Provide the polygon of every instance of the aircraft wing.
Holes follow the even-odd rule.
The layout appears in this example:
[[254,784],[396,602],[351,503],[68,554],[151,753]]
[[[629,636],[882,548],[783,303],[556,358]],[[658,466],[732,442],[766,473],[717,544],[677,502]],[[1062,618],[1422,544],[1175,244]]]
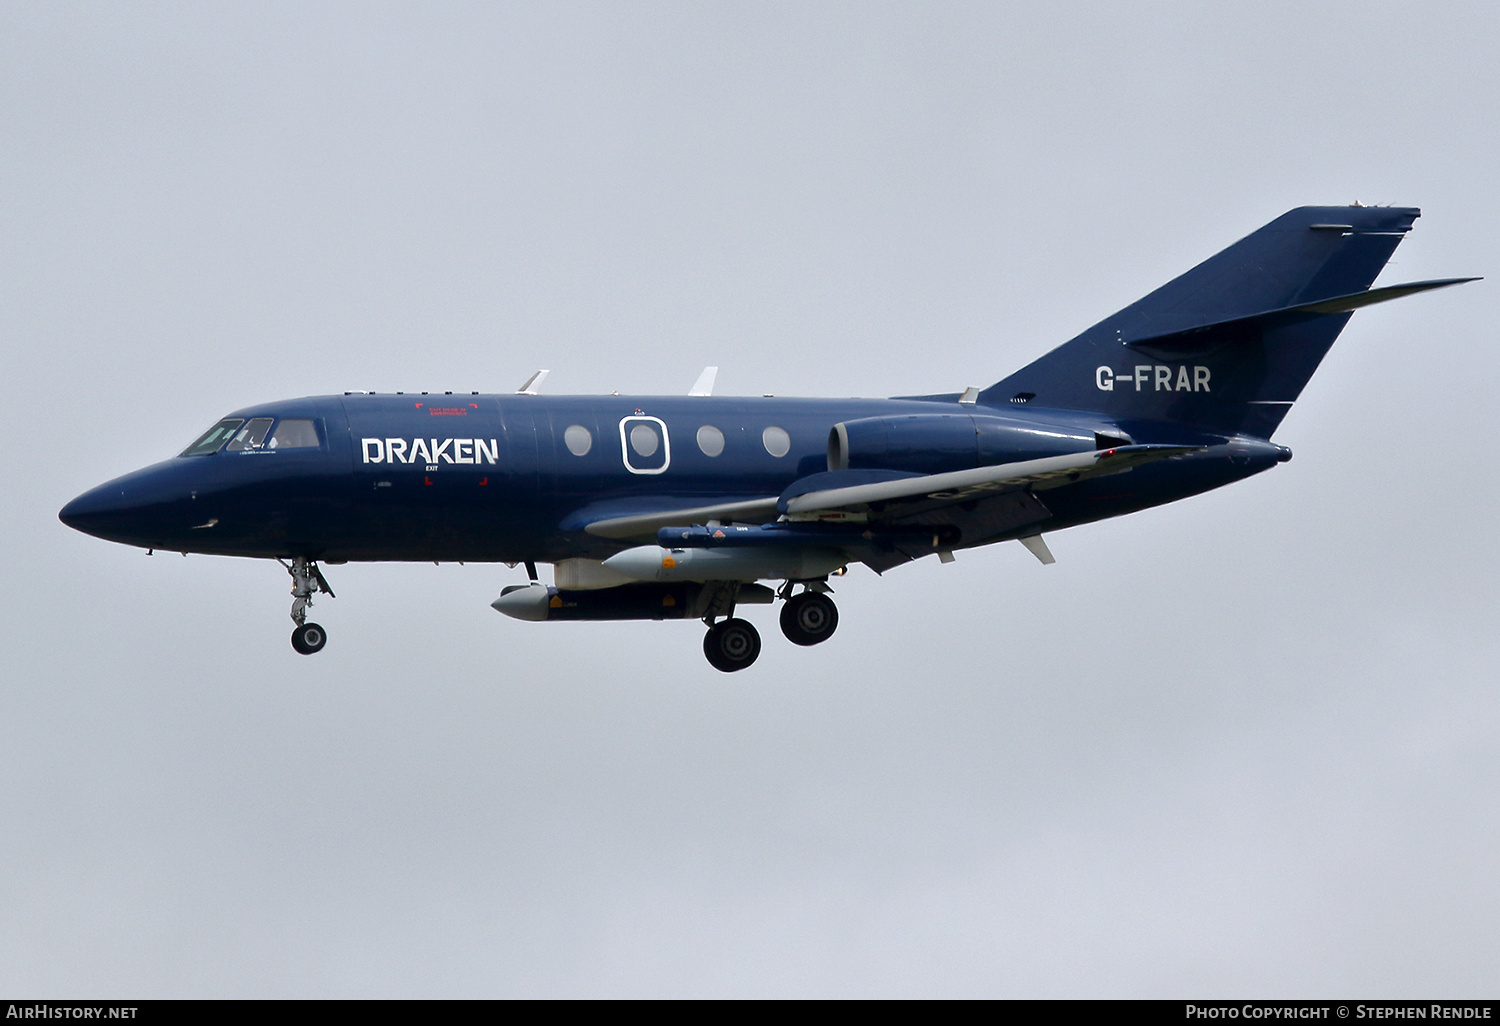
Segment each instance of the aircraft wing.
[[[793,485],[778,501],[778,509],[791,520],[838,520],[859,516],[872,520],[896,520],[952,505],[988,499],[1004,493],[1025,490],[1034,492],[1062,486],[1087,478],[1126,471],[1138,465],[1198,450],[1194,446],[1134,445],[958,471],[839,486],[836,482],[843,472],[814,475]],[[830,487],[815,487],[825,479]]]
[[[780,496],[752,497],[711,504],[695,504],[683,497],[636,497],[624,505],[612,504],[587,507],[570,516],[562,527],[617,541],[648,541],[667,528],[686,528],[711,522],[818,528],[821,524],[831,533],[821,543],[881,570],[956,544],[973,545],[1052,516],[1037,493],[1090,478],[1124,472],[1146,463],[1198,450],[1196,446],[1134,445],[930,475],[885,471],[837,471],[815,474],[798,480]],[[762,544],[811,544],[812,538],[779,530],[762,536]],[[855,524],[866,526],[856,535],[844,534]]]
[[[1046,521],[1053,515],[1038,493],[1090,478],[1125,472],[1139,465],[1195,451],[1199,447],[1138,445],[1011,463],[954,472],[858,484],[818,487],[815,478],[835,478],[840,472],[804,479],[783,495],[780,505],[787,520],[830,524],[862,522],[877,536],[857,558],[879,573],[913,559],[960,545],[967,547],[1023,531],[1028,526]],[[814,486],[799,492],[799,486]]]

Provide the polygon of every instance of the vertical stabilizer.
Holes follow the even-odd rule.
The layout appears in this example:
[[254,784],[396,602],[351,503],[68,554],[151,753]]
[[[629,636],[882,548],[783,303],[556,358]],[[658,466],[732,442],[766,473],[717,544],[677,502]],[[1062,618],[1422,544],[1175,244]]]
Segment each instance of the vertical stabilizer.
[[1014,403],[1102,412],[1118,421],[1180,422],[1201,429],[1270,437],[1359,303],[1327,303],[1367,291],[1421,211],[1416,208],[1353,207],[1298,207],[984,391],[980,401],[994,406]]

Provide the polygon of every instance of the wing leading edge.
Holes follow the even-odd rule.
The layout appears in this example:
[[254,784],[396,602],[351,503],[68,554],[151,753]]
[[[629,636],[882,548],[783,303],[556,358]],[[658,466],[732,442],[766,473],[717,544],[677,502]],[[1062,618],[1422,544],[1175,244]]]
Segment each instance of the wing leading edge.
[[803,480],[828,479],[831,486],[808,491],[795,482],[778,501],[778,510],[792,520],[836,518],[841,515],[873,516],[880,520],[902,518],[921,508],[936,508],[985,498],[1004,492],[1024,489],[1043,490],[1062,486],[1090,477],[1122,472],[1142,464],[1199,450],[1197,446],[1132,445],[958,471],[843,486],[834,484],[843,471],[817,475]]

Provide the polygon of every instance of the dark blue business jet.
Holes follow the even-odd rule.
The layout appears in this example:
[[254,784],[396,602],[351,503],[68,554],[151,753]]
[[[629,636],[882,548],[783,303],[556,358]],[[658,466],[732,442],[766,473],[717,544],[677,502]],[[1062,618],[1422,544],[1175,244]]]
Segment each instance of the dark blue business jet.
[[[60,511],[63,523],[94,536],[143,548],[278,559],[293,577],[292,648],[307,655],[323,649],[327,632],[306,616],[315,593],[333,594],[319,566],[354,561],[484,561],[526,566],[531,583],[503,588],[493,607],[517,619],[538,621],[699,619],[709,626],[703,651],[719,671],[743,670],[760,654],[761,638],[737,608],[781,600],[780,628],[791,642],[806,646],[828,641],[839,623],[828,580],[860,562],[881,573],[918,558],[1015,539],[1048,564],[1047,532],[1141,510],[1235,482],[1290,459],[1291,451],[1269,440],[1355,309],[1474,278],[1369,287],[1418,215],[1418,209],[1356,206],[1297,208],[989,388],[887,399],[713,398],[711,367],[686,396],[539,396],[542,371],[515,394],[357,393],[296,399],[245,408],[222,419],[178,456],[93,488]],[[554,564],[554,586],[539,582],[536,564]]]

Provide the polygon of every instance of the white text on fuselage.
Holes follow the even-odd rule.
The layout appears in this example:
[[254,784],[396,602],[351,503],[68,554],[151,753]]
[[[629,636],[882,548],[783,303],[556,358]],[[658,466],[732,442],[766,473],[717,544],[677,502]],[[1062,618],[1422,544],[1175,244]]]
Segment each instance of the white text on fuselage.
[[389,463],[420,464],[434,470],[440,463],[459,464],[496,464],[498,459],[498,443],[496,439],[447,438],[443,439],[361,438],[362,462],[368,464]]
[[1107,366],[1101,366],[1096,369],[1096,385],[1100,390],[1111,391],[1118,385],[1122,388],[1133,386],[1135,391],[1210,392],[1210,367],[1198,365],[1190,366],[1180,365],[1175,369],[1167,365],[1151,364],[1147,365],[1135,365],[1131,371],[1118,373]]

